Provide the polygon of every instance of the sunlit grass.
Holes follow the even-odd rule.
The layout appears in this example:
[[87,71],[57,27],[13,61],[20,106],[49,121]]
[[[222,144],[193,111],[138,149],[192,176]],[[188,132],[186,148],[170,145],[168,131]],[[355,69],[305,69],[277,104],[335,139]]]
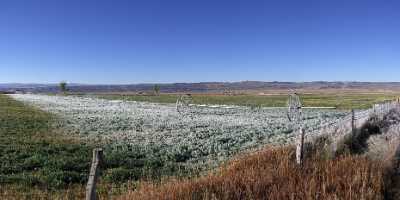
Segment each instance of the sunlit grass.
[[28,190],[32,187],[42,190],[51,190],[64,188],[72,184],[82,184],[86,182],[89,168],[91,151],[88,146],[71,137],[66,137],[50,126],[56,117],[50,114],[28,106],[16,101],[5,95],[0,95],[0,185],[3,187],[8,186],[20,191]]

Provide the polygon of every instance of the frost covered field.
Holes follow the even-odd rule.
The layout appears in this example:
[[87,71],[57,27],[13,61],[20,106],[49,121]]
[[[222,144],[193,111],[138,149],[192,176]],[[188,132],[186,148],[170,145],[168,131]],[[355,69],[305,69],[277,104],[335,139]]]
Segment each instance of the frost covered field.
[[[286,117],[286,109],[262,109],[257,111],[244,107],[239,107],[234,109],[214,108],[191,108],[192,114],[182,115],[176,112],[175,105],[140,102],[97,99],[92,97],[54,96],[26,94],[10,95],[18,100],[55,114],[61,118],[59,124],[69,134],[74,134],[96,141],[106,141],[111,145],[124,144],[131,144],[142,148],[161,149],[169,155],[179,155],[178,161],[188,161],[192,163],[205,163],[211,161],[222,160],[239,151],[259,147],[266,144],[279,144],[288,143],[294,140],[295,133]],[[318,129],[321,124],[343,117],[346,113],[334,110],[304,110],[303,115],[307,132]]]

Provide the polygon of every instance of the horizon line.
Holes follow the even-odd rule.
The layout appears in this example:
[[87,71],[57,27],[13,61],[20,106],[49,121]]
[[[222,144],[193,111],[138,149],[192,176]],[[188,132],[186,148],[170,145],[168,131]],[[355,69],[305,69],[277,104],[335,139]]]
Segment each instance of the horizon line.
[[[250,80],[246,80],[244,81],[212,81],[190,82],[148,82],[126,83],[89,83],[73,82],[63,81],[68,84],[77,85],[144,85],[159,84],[163,85],[172,84],[191,84],[212,83],[239,83],[250,82],[271,83],[316,83],[320,82],[325,83],[400,83],[400,81],[324,81],[320,80],[312,81],[268,81]],[[3,82],[5,83],[0,82],[0,85],[57,85],[61,82],[64,82],[62,81],[56,83],[54,82],[42,83],[44,82],[26,82],[28,83],[20,82]]]

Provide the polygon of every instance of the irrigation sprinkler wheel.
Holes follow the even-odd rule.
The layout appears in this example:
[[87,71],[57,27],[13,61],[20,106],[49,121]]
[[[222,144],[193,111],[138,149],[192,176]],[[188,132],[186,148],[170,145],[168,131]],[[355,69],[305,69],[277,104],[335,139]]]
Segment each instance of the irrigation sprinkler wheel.
[[193,105],[193,99],[191,95],[192,94],[185,94],[180,96],[179,96],[176,103],[176,109],[178,113],[183,114],[187,113],[188,112],[190,108],[189,108],[192,103]]
[[300,99],[300,97],[294,92],[290,93],[287,102],[288,112],[287,114],[289,121],[293,122],[296,124],[298,124],[299,123],[301,119],[302,109],[302,105]]

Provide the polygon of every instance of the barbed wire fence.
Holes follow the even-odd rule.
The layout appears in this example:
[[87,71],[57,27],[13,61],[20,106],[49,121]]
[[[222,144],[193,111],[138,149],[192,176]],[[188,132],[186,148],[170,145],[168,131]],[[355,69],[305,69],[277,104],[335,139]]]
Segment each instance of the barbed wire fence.
[[300,164],[302,163],[305,156],[304,153],[304,149],[305,143],[311,144],[315,143],[322,137],[327,137],[331,139],[330,150],[333,155],[338,149],[338,145],[344,140],[346,136],[354,135],[359,127],[363,126],[368,120],[372,118],[381,119],[392,110],[396,109],[400,109],[400,98],[397,99],[385,101],[385,102],[373,105],[372,108],[357,111],[353,109],[350,114],[347,115],[340,119],[321,124],[319,128],[308,133],[304,133],[304,129],[301,129],[296,142],[296,147],[297,163]]

